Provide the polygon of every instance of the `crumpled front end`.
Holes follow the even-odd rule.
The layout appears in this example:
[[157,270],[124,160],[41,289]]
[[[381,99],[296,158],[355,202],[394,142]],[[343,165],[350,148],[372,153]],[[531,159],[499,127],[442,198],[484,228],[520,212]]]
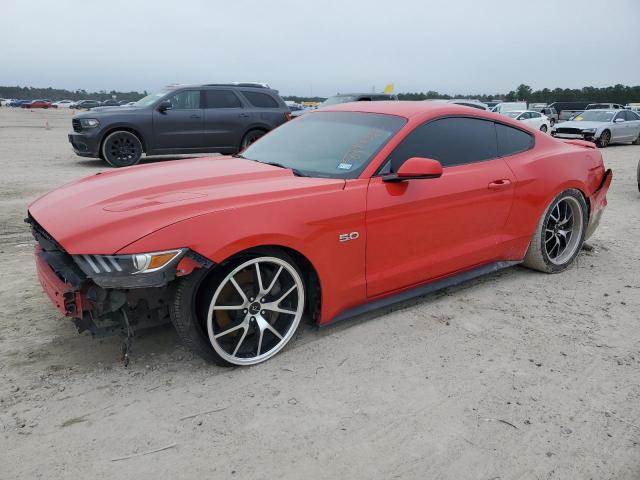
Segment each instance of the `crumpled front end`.
[[112,335],[146,328],[170,322],[167,302],[169,283],[177,276],[190,274],[196,268],[202,267],[206,260],[196,254],[182,257],[165,276],[153,275],[148,279],[156,283],[152,286],[124,283],[120,287],[116,282],[104,283],[103,277],[97,274],[93,276],[84,272],[80,262],[76,261],[31,215],[26,221],[31,225],[33,235],[36,240],[35,255],[37,275],[43,290],[56,308],[61,314],[72,318],[80,332],[87,330],[98,336]]

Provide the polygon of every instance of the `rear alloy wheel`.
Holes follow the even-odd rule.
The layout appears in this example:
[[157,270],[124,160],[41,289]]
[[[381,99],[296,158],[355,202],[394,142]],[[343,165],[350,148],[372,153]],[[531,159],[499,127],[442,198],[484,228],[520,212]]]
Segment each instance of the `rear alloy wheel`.
[[599,148],[605,148],[609,145],[611,138],[611,134],[608,130],[604,130],[601,135],[597,142]]
[[633,142],[634,145],[640,145],[640,132],[639,132],[637,137]]
[[265,134],[265,132],[261,130],[254,129],[246,133],[241,142],[240,149],[243,150],[249,146]]
[[555,119],[551,118],[553,119],[550,119],[550,127],[553,127],[554,126],[556,122]]
[[577,256],[584,241],[587,222],[587,205],[581,193],[576,190],[567,190],[556,197],[546,210],[540,221],[531,241],[523,263],[526,267],[549,273],[557,273],[567,268]]
[[541,131],[544,133],[548,132],[547,131],[547,127],[546,124],[542,124],[544,125],[541,125],[540,130]]
[[117,131],[108,135],[103,142],[101,152],[104,159],[113,167],[125,167],[135,165],[139,162],[143,152],[142,145],[137,136],[130,132],[126,131]]
[[238,258],[216,268],[200,283],[196,276],[192,282],[187,278],[177,287],[171,311],[171,317],[178,334],[188,346],[205,359],[223,366],[236,366],[253,365],[267,360],[284,348],[296,332],[304,311],[305,301],[305,287],[301,273],[291,258],[282,253],[273,251],[260,256]]

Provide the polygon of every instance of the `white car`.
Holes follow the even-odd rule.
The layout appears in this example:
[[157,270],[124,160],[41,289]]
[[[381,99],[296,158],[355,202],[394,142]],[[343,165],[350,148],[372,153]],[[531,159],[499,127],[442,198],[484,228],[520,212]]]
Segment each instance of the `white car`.
[[526,102],[500,102],[491,109],[492,112],[499,113],[503,113],[511,111],[526,111],[528,108]]
[[523,122],[533,128],[538,129],[543,132],[547,132],[550,128],[550,122],[549,118],[539,112],[527,110],[516,110],[512,111],[502,112],[502,114]]
[[52,104],[55,105],[59,108],[68,108],[75,102],[71,100],[63,100],[55,102]]

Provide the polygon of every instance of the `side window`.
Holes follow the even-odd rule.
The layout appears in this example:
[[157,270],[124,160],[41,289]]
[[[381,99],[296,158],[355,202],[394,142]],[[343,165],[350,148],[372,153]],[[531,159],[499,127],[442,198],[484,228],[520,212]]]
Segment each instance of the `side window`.
[[615,122],[616,121],[619,119],[626,121],[625,114],[625,112],[620,112],[616,114],[613,121]]
[[531,119],[532,118],[539,118],[541,117],[540,113],[535,112],[531,112],[529,114]]
[[196,109],[200,108],[200,90],[187,90],[178,93],[167,98],[167,99],[171,104],[173,110]]
[[508,156],[528,150],[533,147],[534,141],[532,135],[521,130],[501,124],[497,123],[495,125],[498,147],[498,155],[501,157]]
[[452,117],[432,121],[416,128],[397,146],[390,156],[390,171],[395,172],[408,159],[412,157],[423,157],[430,158],[440,161],[444,167],[481,161],[497,157],[497,148],[495,130],[492,122],[484,120],[459,117]]
[[242,106],[240,101],[234,92],[230,90],[205,90],[205,108],[239,108]]
[[242,93],[253,106],[259,108],[277,108],[279,107],[278,103],[269,95],[264,93],[251,91],[242,91]]
[[636,112],[632,111],[628,110],[630,111],[626,111],[626,114],[628,118],[629,119],[627,120],[634,121],[640,120],[640,118]]

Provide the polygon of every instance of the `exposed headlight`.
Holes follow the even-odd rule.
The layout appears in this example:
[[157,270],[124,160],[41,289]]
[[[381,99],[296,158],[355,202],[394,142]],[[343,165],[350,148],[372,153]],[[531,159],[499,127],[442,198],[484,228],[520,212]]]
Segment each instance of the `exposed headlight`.
[[85,118],[81,119],[80,118],[80,123],[83,128],[94,128],[98,126],[99,125],[99,121],[97,119]]
[[106,288],[132,288],[164,285],[175,276],[175,267],[172,271],[170,267],[174,267],[186,252],[186,248],[166,251],[125,255],[74,255],[73,258],[83,272],[97,284]]
[[582,133],[587,133],[592,134],[596,132],[596,129],[594,128],[590,128],[592,129],[581,129]]

